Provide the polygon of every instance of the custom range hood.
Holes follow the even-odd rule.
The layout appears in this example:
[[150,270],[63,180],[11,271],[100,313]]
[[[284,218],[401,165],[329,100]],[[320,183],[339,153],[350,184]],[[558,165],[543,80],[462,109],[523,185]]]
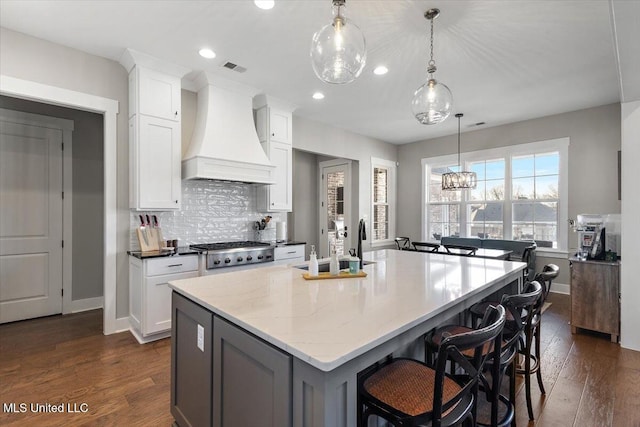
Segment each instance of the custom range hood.
[[182,162],[182,179],[205,179],[263,184],[273,184],[275,167],[269,160],[262,148],[255,128],[252,105],[253,97],[258,93],[256,89],[234,82],[207,74],[203,71],[194,82],[198,90],[196,120],[191,141]]

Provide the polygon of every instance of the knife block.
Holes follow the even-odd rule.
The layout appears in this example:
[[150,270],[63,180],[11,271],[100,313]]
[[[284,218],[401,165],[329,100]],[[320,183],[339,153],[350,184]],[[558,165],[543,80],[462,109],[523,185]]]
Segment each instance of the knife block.
[[[156,230],[152,228],[146,227],[144,230],[140,228],[137,229],[137,235],[140,246],[142,252],[154,251],[158,251],[160,248],[159,244],[158,237]],[[145,238],[145,233],[146,235],[146,241]]]

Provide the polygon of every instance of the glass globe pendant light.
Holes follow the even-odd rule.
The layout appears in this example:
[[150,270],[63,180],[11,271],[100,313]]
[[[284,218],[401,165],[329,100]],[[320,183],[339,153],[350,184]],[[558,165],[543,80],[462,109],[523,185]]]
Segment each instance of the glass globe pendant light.
[[447,119],[451,112],[452,106],[452,96],[451,92],[447,86],[437,81],[433,75],[437,69],[433,57],[433,20],[439,16],[440,10],[435,8],[426,11],[424,15],[430,22],[431,29],[430,36],[430,60],[428,63],[427,72],[429,75],[427,82],[421,86],[415,91],[412,103],[413,114],[420,123],[428,125],[437,124]]
[[312,39],[310,53],[313,70],[320,80],[334,84],[343,84],[353,82],[361,73],[366,63],[366,44],[364,36],[358,27],[351,21],[346,19],[343,14],[345,6],[345,0],[332,0],[334,17],[332,22],[315,33]]
[[[475,172],[465,171],[460,171],[456,172],[450,172],[442,174],[442,190],[451,190],[453,191],[465,189],[475,189],[477,185],[477,175]],[[458,171],[460,168],[460,120],[463,116],[462,112],[455,115],[458,120]]]

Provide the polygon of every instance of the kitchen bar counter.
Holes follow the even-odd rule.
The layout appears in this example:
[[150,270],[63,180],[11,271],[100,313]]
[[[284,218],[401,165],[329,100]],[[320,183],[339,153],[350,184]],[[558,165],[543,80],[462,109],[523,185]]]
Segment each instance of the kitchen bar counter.
[[[215,421],[223,414],[243,426],[247,412],[232,408],[279,407],[290,422],[264,424],[281,425],[353,426],[356,422],[355,397],[358,372],[392,353],[404,353],[407,346],[419,345],[424,334],[476,302],[507,286],[516,284],[521,289],[524,263],[487,259],[395,250],[380,250],[364,254],[366,277],[307,281],[301,276],[305,271],[293,267],[273,266],[226,274],[174,281],[169,284],[174,290],[174,315],[186,329],[174,329],[172,357],[172,387],[181,380],[181,371],[188,377],[194,361],[206,356],[206,348],[212,348],[213,369],[211,388],[203,387],[203,393],[211,389],[214,396],[212,413]],[[177,392],[171,412],[179,418],[185,414],[179,403],[198,399],[198,392],[181,397]],[[195,348],[195,323],[204,329],[202,351]],[[265,393],[252,394],[259,402],[246,402],[246,395],[256,387],[264,387]],[[261,373],[265,368],[271,374],[251,380],[249,372]],[[204,370],[212,365],[210,360],[201,362]],[[175,359],[186,352],[192,352],[180,361]],[[279,384],[291,384],[292,389],[280,388]],[[244,392],[231,384],[244,384]],[[278,367],[272,362],[283,358]],[[276,394],[265,390],[281,390]]]

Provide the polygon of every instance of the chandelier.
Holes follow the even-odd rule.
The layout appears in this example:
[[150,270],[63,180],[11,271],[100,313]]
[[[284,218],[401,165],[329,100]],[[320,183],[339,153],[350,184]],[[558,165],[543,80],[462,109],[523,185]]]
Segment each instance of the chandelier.
[[[448,190],[453,191],[465,189],[475,189],[477,185],[477,175],[475,172],[465,171],[461,171],[457,172],[450,172],[442,174],[442,190]],[[463,116],[462,112],[455,115],[458,120],[458,171],[460,168],[460,120]]]

